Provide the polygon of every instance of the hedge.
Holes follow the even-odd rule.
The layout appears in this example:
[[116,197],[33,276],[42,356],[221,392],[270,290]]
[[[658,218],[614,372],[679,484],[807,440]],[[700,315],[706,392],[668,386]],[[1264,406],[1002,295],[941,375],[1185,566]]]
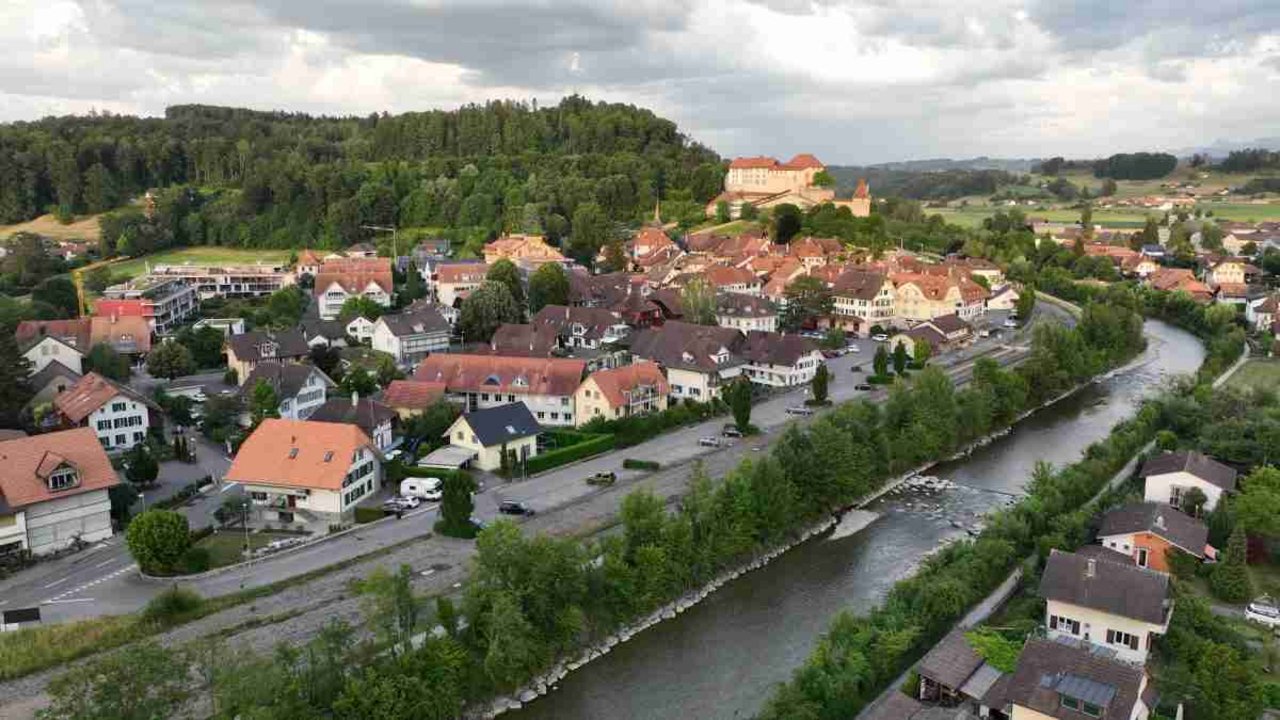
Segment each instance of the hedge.
[[380,508],[362,507],[357,506],[354,512],[354,519],[357,524],[363,524],[379,520],[386,516],[386,512]]
[[623,469],[630,469],[655,471],[660,469],[660,463],[656,461],[645,460],[630,458],[625,458],[623,462]]
[[596,418],[582,426],[581,430],[592,433],[610,433],[614,435],[616,448],[630,447],[657,436],[671,429],[704,421],[728,412],[727,405],[718,398],[707,403],[685,402],[675,402],[662,412],[644,414],[610,420]]
[[527,460],[525,470],[530,475],[536,474],[581,459],[609,451],[615,448],[615,437],[611,434],[602,434],[594,436],[590,439],[571,446],[559,448],[532,457]]

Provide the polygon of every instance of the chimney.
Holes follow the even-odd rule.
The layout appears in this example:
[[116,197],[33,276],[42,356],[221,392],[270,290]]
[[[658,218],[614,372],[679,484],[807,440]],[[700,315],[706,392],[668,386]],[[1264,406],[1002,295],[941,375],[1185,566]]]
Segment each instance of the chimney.
[[1096,576],[1096,559],[1092,558],[1088,558],[1086,567],[1085,576],[1087,578],[1092,578]]

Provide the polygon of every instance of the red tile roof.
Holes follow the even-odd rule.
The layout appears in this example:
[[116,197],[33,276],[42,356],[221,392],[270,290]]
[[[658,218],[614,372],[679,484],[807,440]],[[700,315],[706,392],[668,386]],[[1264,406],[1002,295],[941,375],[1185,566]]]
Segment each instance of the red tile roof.
[[337,283],[350,294],[362,293],[370,283],[375,283],[385,292],[389,294],[393,291],[393,277],[390,258],[339,258],[326,261],[320,266],[314,285],[314,292],[317,296],[323,293],[333,283]]
[[[53,499],[111,487],[120,482],[94,431],[88,428],[78,428],[0,442],[0,465],[5,469],[0,474],[0,505],[18,508]],[[66,490],[51,491],[47,484],[48,475],[64,463],[76,468],[79,476],[79,484]]]
[[54,407],[73,424],[78,424],[116,396],[125,396],[130,400],[154,407],[152,403],[131,389],[123,386],[94,372],[88,372],[74,385],[54,398]]
[[618,407],[628,403],[627,393],[639,386],[655,386],[658,395],[663,396],[670,394],[669,384],[656,363],[650,362],[640,362],[634,364],[606,370],[601,370],[591,374],[588,379],[593,380],[605,397],[611,407]]
[[90,319],[90,344],[108,343],[120,352],[126,353],[132,350],[140,354],[148,353],[151,348],[151,328],[146,318],[137,316],[95,316]]
[[410,380],[393,380],[383,391],[381,400],[385,405],[398,409],[422,410],[430,406],[443,397],[446,389],[444,383]]
[[357,425],[345,423],[317,422],[273,418],[264,420],[242,445],[225,476],[227,481],[301,488],[315,488],[340,491],[355,452],[363,447],[372,450],[372,441]]
[[534,358],[442,353],[429,356],[420,363],[414,373],[414,380],[444,383],[450,392],[498,392],[516,394],[571,396],[580,384],[586,367],[585,361],[559,358]]
[[708,268],[702,275],[716,288],[741,284],[750,286],[759,284],[759,280],[753,272],[744,268],[732,267],[720,265]]
[[24,350],[37,343],[44,337],[51,336],[59,339],[78,350],[81,354],[87,354],[91,347],[90,321],[87,317],[67,320],[47,320],[43,321],[31,320],[19,322],[15,332],[15,339],[20,349]]
[[859,199],[864,199],[869,197],[869,189],[865,178],[859,178],[854,192],[852,197]]
[[825,167],[814,155],[806,153],[796,155],[786,162],[782,167],[786,169],[805,169],[814,168],[821,169]]
[[480,283],[484,281],[488,270],[488,265],[481,263],[445,263],[438,266],[437,271],[437,282],[445,284],[472,283]]
[[763,156],[757,156],[753,157],[744,157],[734,158],[730,163],[729,167],[732,169],[766,169],[773,168],[779,165],[778,161],[775,158]]

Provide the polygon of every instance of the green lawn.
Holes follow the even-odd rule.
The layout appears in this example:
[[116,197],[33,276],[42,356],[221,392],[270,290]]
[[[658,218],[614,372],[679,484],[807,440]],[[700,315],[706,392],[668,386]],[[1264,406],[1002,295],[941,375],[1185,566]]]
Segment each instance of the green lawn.
[[1280,390],[1280,358],[1263,359],[1259,358],[1250,360],[1231,377],[1228,384],[1238,388],[1269,388],[1275,390]]
[[[1255,222],[1280,219],[1280,203],[1258,204],[1218,202],[1203,202],[1197,206],[1203,210],[1212,211],[1214,217],[1218,219]],[[984,219],[999,211],[1012,209],[1004,206],[981,204],[971,205],[965,207],[925,208],[926,214],[940,213],[948,222],[967,227],[979,227]],[[1114,228],[1141,228],[1148,214],[1163,218],[1163,211],[1133,208],[1129,209],[1094,209],[1093,218],[1095,223]],[[1041,210],[1034,207],[1018,206],[1027,217],[1042,218],[1054,222],[1074,222],[1080,219],[1080,210],[1072,208],[1050,208]]]
[[286,262],[293,251],[285,250],[250,249],[205,246],[176,248],[142,256],[110,265],[113,280],[129,279],[146,273],[146,263],[154,266],[160,264],[251,264],[260,261],[270,263]]
[[[245,538],[243,530],[230,529],[208,536],[195,543],[197,547],[205,548],[210,554],[210,568],[217,568],[240,562],[244,559],[242,552],[244,548]],[[251,532],[248,536],[252,549],[258,549],[266,546],[271,542],[278,539],[297,537],[296,536],[271,533]]]

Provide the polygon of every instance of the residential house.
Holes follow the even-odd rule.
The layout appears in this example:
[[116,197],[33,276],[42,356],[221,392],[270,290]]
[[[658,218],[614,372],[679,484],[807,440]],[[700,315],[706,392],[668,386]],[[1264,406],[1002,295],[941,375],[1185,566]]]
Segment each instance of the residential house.
[[182,279],[157,275],[146,275],[106,288],[95,304],[95,315],[102,317],[140,317],[146,321],[150,331],[163,335],[169,333],[178,325],[198,312],[198,301],[196,288]]
[[311,413],[309,420],[322,423],[343,423],[358,426],[367,437],[371,438],[376,448],[381,451],[389,449],[393,443],[393,422],[398,416],[397,412],[382,403],[370,398],[360,398],[356,393],[349,398],[338,396],[331,396]]
[[1096,555],[1086,555],[1053,550],[1045,566],[1038,591],[1046,601],[1046,623],[1049,638],[1067,636],[1113,650],[1119,659],[1130,662],[1145,662],[1151,648],[1152,636],[1166,634],[1172,610],[1169,577],[1118,559],[1114,561]]
[[1243,259],[1229,257],[1216,260],[1209,263],[1205,272],[1204,281],[1211,286],[1228,285],[1244,285],[1254,280],[1260,274],[1260,270]]
[[1196,558],[1214,557],[1216,553],[1207,545],[1208,529],[1204,523],[1183,513],[1168,504],[1151,502],[1129,504],[1110,510],[1104,515],[1097,535],[1099,543],[1104,547],[1131,558],[1138,566],[1166,573],[1170,572],[1169,555],[1175,552],[1183,552]]
[[931,324],[921,323],[905,331],[894,333],[888,340],[887,349],[895,350],[901,344],[908,356],[914,358],[919,343],[926,343],[933,352],[939,352],[946,346],[946,336]]
[[152,327],[147,318],[135,316],[110,315],[106,316],[95,316],[89,319],[90,329],[90,347],[103,343],[110,346],[119,354],[136,361],[151,350],[152,338]]
[[239,384],[243,385],[258,363],[263,360],[282,363],[299,362],[308,357],[311,347],[300,330],[288,330],[275,333],[267,333],[259,331],[248,332],[228,338],[225,344],[228,368],[235,371]]
[[339,320],[326,320],[304,319],[299,326],[308,347],[347,347],[347,324]]
[[1120,269],[1123,274],[1129,277],[1136,277],[1142,279],[1148,278],[1151,274],[1159,270],[1161,266],[1155,258],[1143,254],[1137,256],[1124,258],[1120,264]]
[[717,293],[739,293],[754,296],[760,296],[762,291],[762,281],[751,271],[745,268],[722,265],[714,265],[703,272],[702,277],[708,282]]
[[660,226],[648,225],[641,229],[633,239],[627,244],[627,254],[634,267],[642,269],[652,268],[660,264],[670,262],[681,256],[683,252],[677,244],[669,238],[665,231]]
[[90,323],[86,318],[73,320],[23,321],[18,325],[15,334],[19,351],[31,364],[31,374],[38,373],[51,363],[56,363],[78,374],[82,372],[82,359],[90,351]]
[[35,409],[53,401],[55,397],[73,387],[82,377],[81,373],[71,370],[56,360],[48,363],[39,371],[31,375],[27,383],[33,394],[24,408],[28,409]]
[[916,670],[920,678],[918,699],[946,707],[953,707],[964,704],[975,706],[980,717],[990,717],[992,710],[1003,713],[1005,691],[1009,677],[987,662],[970,644],[965,635],[967,628],[956,628],[935,645],[918,663]]
[[375,321],[361,315],[356,315],[347,322],[344,327],[346,335],[360,343],[367,344],[371,342],[375,326]]
[[65,427],[87,427],[93,429],[102,446],[111,451],[128,450],[145,439],[149,427],[161,421],[160,409],[152,402],[132,389],[91,371],[53,399],[58,422]]
[[898,273],[890,276],[895,286],[895,298],[894,309],[896,316],[912,321],[928,320],[941,315],[955,314],[967,321],[971,321],[985,313],[985,301],[989,294],[986,289],[966,277],[920,273]]
[[793,238],[787,246],[787,255],[796,258],[807,271],[826,265],[844,252],[844,247],[840,240],[835,238],[821,238],[805,236],[798,238]]
[[1010,676],[1005,693],[1011,720],[1082,720],[1086,718],[1105,720],[1146,720],[1154,710],[1155,694],[1144,668],[1098,652],[1087,644],[1064,638],[1053,639],[1031,638],[1021,650],[1015,670]]
[[365,259],[377,257],[377,251],[376,247],[369,243],[356,243],[345,249],[344,254],[347,258],[358,258]]
[[324,372],[309,364],[260,361],[254,368],[241,386],[239,392],[247,408],[260,381],[264,382],[274,390],[278,401],[278,413],[281,418],[303,420],[310,418],[313,413],[326,402],[327,395],[336,385]]
[[372,334],[372,348],[394,356],[397,364],[403,367],[412,366],[430,353],[448,351],[451,333],[450,325],[434,307],[424,307],[420,309],[380,317],[375,324]]
[[823,357],[816,343],[803,336],[755,331],[748,331],[738,352],[745,362],[741,373],[754,383],[774,387],[791,387],[809,383],[815,375],[819,366],[823,364]]
[[86,427],[68,430],[0,441],[0,508],[0,557],[25,551],[35,555],[43,555],[63,549],[77,542],[92,543],[112,537],[111,506],[108,491],[120,481],[94,431]]
[[337,318],[344,303],[350,298],[364,296],[384,307],[390,307],[392,303],[393,275],[389,258],[340,258],[323,262],[315,279],[313,293],[317,300],[320,319],[331,320]]
[[495,355],[516,357],[545,358],[552,357],[559,347],[559,339],[555,327],[543,325],[504,323],[495,330],[486,350]]
[[424,411],[432,405],[444,398],[446,390],[444,383],[412,380],[392,380],[377,399],[383,404],[395,411],[401,419],[407,419]]
[[1256,299],[1247,304],[1245,313],[1246,319],[1256,332],[1263,333],[1268,332],[1280,315],[1280,293],[1274,293],[1268,296]]
[[493,471],[502,467],[504,451],[517,464],[537,455],[537,438],[542,430],[524,402],[514,402],[506,404],[467,412],[456,419],[445,435],[452,446],[466,449],[474,453],[473,466],[482,470]]
[[991,296],[987,301],[987,308],[990,310],[1012,311],[1016,309],[1020,294],[1018,290],[1011,285],[1005,285],[994,290]]
[[1194,272],[1188,269],[1172,268],[1162,268],[1147,276],[1146,283],[1152,288],[1162,291],[1187,293],[1197,302],[1206,303],[1211,301],[1213,297],[1213,290],[1195,278]]
[[265,521],[289,524],[299,520],[327,520],[333,523],[351,522],[357,504],[375,493],[382,481],[382,469],[378,450],[368,436],[354,424],[320,422],[271,418],[263,421],[242,444],[224,478],[228,482],[240,482],[256,510]]
[[766,299],[738,293],[722,293],[716,296],[716,318],[718,326],[736,329],[744,333],[751,331],[776,332],[778,328],[778,309],[773,303]]
[[1005,275],[1000,266],[988,259],[976,257],[952,258],[943,263],[943,267],[956,268],[971,277],[982,277],[986,282],[988,288],[996,288],[1002,286],[1005,282]]
[[615,368],[596,371],[587,377],[575,393],[575,407],[579,426],[598,418],[609,420],[652,412],[658,412],[667,409],[671,387],[656,363],[641,362]]
[[314,279],[319,273],[323,261],[319,255],[310,249],[304,249],[299,253],[295,267],[296,275],[309,275]]
[[708,402],[719,395],[724,385],[741,374],[746,361],[732,350],[742,343],[743,337],[739,332],[730,328],[697,325],[678,321],[669,321],[660,327],[644,329],[633,334],[630,339],[631,352],[636,357],[658,363],[666,372],[673,396],[677,399],[686,398],[701,402]]
[[725,191],[710,200],[704,209],[708,216],[714,216],[720,203],[726,203],[731,219],[740,217],[743,205],[749,205],[761,208],[770,208],[785,203],[794,204],[803,209],[830,202],[839,207],[848,207],[855,217],[867,217],[870,212],[870,194],[865,181],[861,178],[850,200],[836,200],[833,188],[814,184],[817,173],[826,171],[825,165],[811,154],[799,154],[784,163],[772,157],[738,157],[730,162],[724,183]]
[[561,346],[572,349],[580,348],[597,349],[620,341],[630,333],[630,327],[622,319],[620,314],[604,307],[574,307],[558,305],[549,305],[542,308],[531,320],[532,326],[552,328]]
[[871,334],[871,328],[877,326],[886,327],[892,324],[894,318],[895,291],[893,283],[885,273],[849,270],[837,277],[832,288],[833,307],[830,322],[832,326],[867,337]]
[[1197,488],[1206,496],[1203,512],[1210,512],[1216,507],[1223,493],[1235,492],[1237,473],[1234,469],[1195,451],[1166,452],[1147,461],[1140,471],[1145,483],[1144,498],[1147,502],[1166,503],[1182,509],[1184,496],[1192,488]]
[[523,268],[533,269],[542,264],[550,262],[564,264],[569,261],[556,249],[547,244],[543,236],[514,234],[508,234],[484,245],[483,256],[485,264],[492,264],[500,259],[506,259]]
[[576,425],[573,397],[583,378],[586,362],[578,359],[513,357],[466,354],[434,354],[424,359],[414,372],[413,380],[444,383],[449,396],[462,402],[464,408],[469,411],[489,408],[522,401],[542,425],[571,426]]
[[457,261],[439,264],[433,285],[436,299],[440,306],[449,308],[459,306],[461,300],[483,283],[487,274],[488,266],[482,262],[472,261]]

